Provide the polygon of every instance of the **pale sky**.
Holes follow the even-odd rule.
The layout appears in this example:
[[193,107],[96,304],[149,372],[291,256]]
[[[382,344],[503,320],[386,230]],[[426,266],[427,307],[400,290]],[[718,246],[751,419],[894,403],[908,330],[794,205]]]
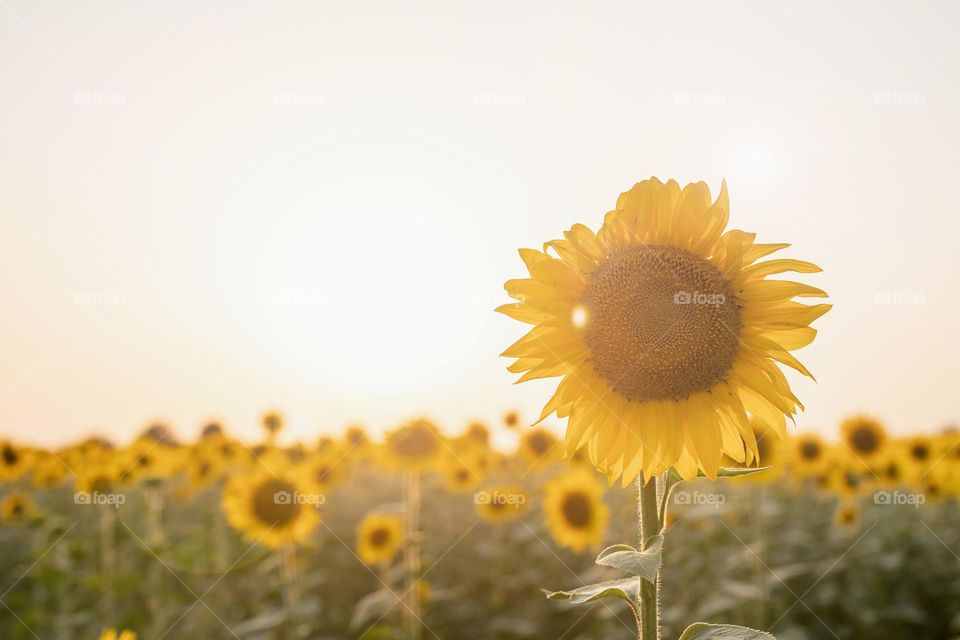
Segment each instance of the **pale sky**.
[[621,191],[650,176],[729,185],[732,225],[758,234],[761,241],[791,242],[790,256],[820,263],[825,272],[804,280],[830,292],[835,309],[817,323],[818,341],[798,354],[819,382],[796,381],[795,390],[807,407],[797,425],[831,434],[842,416],[866,410],[886,420],[895,433],[935,429],[960,418],[955,388],[960,366],[957,170],[960,166],[960,10],[954,2],[516,2],[88,2],[0,0],[0,354],[0,435],[49,446],[97,432],[124,439],[160,418],[188,438],[214,416],[242,435],[255,436],[259,413],[277,406],[290,417],[290,437],[311,438],[357,420],[378,431],[412,415],[431,415],[452,431],[473,418],[494,420],[511,407],[532,419],[556,382],[513,384],[499,353],[524,332],[523,326],[492,311],[505,300],[503,280],[523,275],[517,247],[538,247],[578,221],[596,228]]

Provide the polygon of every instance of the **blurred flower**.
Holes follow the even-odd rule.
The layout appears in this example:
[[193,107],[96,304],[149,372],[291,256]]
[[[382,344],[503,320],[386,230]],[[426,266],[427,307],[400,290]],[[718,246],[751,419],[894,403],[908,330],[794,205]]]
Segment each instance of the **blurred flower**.
[[275,437],[282,429],[284,425],[284,420],[282,415],[277,411],[269,411],[262,416],[261,421],[262,426],[270,438]]
[[854,416],[844,420],[841,424],[841,433],[844,443],[861,462],[868,462],[882,451],[887,439],[885,428],[879,421],[867,416]]
[[19,491],[15,491],[4,497],[0,505],[0,519],[6,522],[14,523],[18,523],[27,519],[36,512],[36,505],[33,500],[28,494]]
[[509,429],[516,429],[519,425],[520,417],[517,411],[512,410],[505,413],[503,417],[503,424]]
[[828,448],[819,436],[812,434],[803,434],[790,438],[786,443],[785,448],[787,456],[793,472],[800,478],[814,476],[824,473],[826,468]]
[[599,545],[606,529],[609,518],[609,510],[603,500],[605,485],[587,471],[580,470],[557,477],[546,484],[543,507],[546,514],[550,532],[557,544],[570,548],[579,554],[587,547]]
[[103,629],[99,640],[137,640],[137,634],[129,630],[123,630],[119,633],[113,628]]
[[436,426],[430,421],[423,419],[415,419],[392,431],[386,435],[385,444],[388,459],[395,465],[403,469],[426,469],[436,462],[442,450],[442,438]]
[[286,543],[300,542],[309,537],[321,519],[315,506],[304,499],[310,492],[290,473],[275,474],[261,470],[248,476],[235,476],[229,480],[223,494],[222,506],[230,524],[243,533],[248,540],[257,541],[266,546],[276,548]]
[[483,519],[492,522],[500,522],[514,519],[524,512],[528,506],[527,494],[518,486],[500,486],[480,491],[474,494],[474,501],[477,512]]
[[547,429],[537,427],[523,432],[520,439],[517,452],[518,456],[533,464],[541,463],[559,456],[559,448],[555,448],[558,442],[557,437]]
[[456,455],[452,454],[446,457],[443,464],[443,471],[448,489],[455,492],[468,492],[478,487],[484,478],[483,469],[485,465],[481,462],[485,457],[481,454],[471,454],[468,450]]
[[796,297],[826,297],[824,291],[799,283],[765,280],[766,276],[788,272],[812,273],[821,270],[809,262],[786,259],[756,262],[788,245],[755,243],[755,235],[737,230],[724,231],[730,213],[725,183],[713,204],[706,184],[680,185],[651,178],[621,195],[598,233],[576,224],[561,239],[545,243],[545,251],[519,250],[531,277],[506,282],[505,288],[518,302],[501,306],[498,311],[535,327],[502,354],[517,359],[508,369],[524,374],[519,381],[560,376],[562,380],[540,416],[569,417],[566,439],[568,453],[588,445],[592,460],[612,478],[627,484],[641,472],[648,479],[674,466],[685,479],[696,477],[698,469],[715,479],[722,453],[750,465],[758,453],[748,415],[761,419],[780,437],[786,436],[786,419],[801,408],[777,362],[811,375],[789,352],[811,343],[817,333],[808,325],[829,310],[830,304],[806,306],[792,300]]
[[371,513],[362,520],[357,529],[357,554],[363,562],[369,565],[387,565],[397,552],[403,540],[403,528],[401,519],[396,516],[379,515]]
[[854,501],[843,501],[838,506],[834,514],[833,522],[839,528],[848,531],[854,531],[860,529],[861,519],[861,512],[859,507]]
[[4,440],[0,440],[0,481],[13,481],[17,479],[26,472],[30,465],[29,460],[30,455],[28,451],[22,448],[16,446],[11,442]]

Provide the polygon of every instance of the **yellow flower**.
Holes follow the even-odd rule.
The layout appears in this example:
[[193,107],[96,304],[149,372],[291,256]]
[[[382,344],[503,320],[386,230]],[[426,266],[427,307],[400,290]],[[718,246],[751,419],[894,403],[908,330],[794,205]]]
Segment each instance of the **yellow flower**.
[[403,541],[403,528],[401,519],[396,516],[377,515],[371,513],[366,516],[359,525],[357,531],[357,554],[363,562],[369,565],[387,565],[397,552]]
[[460,443],[466,446],[473,446],[481,448],[485,448],[488,446],[490,433],[488,427],[483,422],[475,421],[469,424],[466,430],[459,438]]
[[541,428],[535,428],[522,433],[519,444],[517,454],[527,462],[535,464],[553,459],[559,455],[561,449],[555,446],[558,442],[557,437],[547,429]]
[[505,413],[503,417],[503,425],[510,429],[514,429],[518,427],[520,418],[518,411],[510,410]]
[[[940,454],[931,438],[922,435],[918,435],[906,439],[902,444],[905,459],[908,460],[912,477],[922,477],[928,474],[934,466],[941,462]],[[947,466],[946,462],[942,463]]]
[[749,417],[754,416],[785,438],[786,419],[802,408],[777,363],[811,375],[789,352],[812,342],[817,332],[808,325],[831,308],[826,304],[807,306],[792,300],[796,297],[826,297],[825,292],[807,285],[765,278],[787,272],[813,273],[820,270],[815,264],[791,259],[757,261],[788,245],[755,243],[755,234],[726,230],[729,208],[725,184],[714,203],[704,182],[681,186],[652,178],[623,193],[597,233],[577,224],[559,240],[547,242],[543,252],[527,248],[519,251],[531,277],[506,282],[506,291],[519,302],[498,307],[498,311],[535,327],[502,354],[516,359],[509,370],[523,374],[520,381],[549,377],[563,378],[540,416],[569,417],[566,439],[568,453],[586,446],[594,463],[625,484],[641,473],[648,479],[674,466],[684,479],[696,477],[698,469],[715,479],[722,453],[750,465],[758,453]]
[[0,481],[15,481],[30,468],[30,453],[28,450],[18,447],[11,442],[4,440],[0,440]]
[[119,633],[113,628],[103,629],[99,640],[137,640],[137,634],[129,630],[123,630]]
[[425,469],[430,467],[439,457],[443,449],[442,437],[437,428],[432,422],[424,419],[417,419],[408,422],[399,428],[390,432],[386,436],[385,445],[389,460],[402,469]]
[[302,466],[301,470],[303,482],[311,487],[311,490],[319,494],[327,494],[343,479],[346,474],[348,462],[344,456],[329,451],[324,453],[317,453],[309,457]]
[[808,433],[791,437],[785,444],[785,452],[793,473],[802,478],[817,476],[825,472],[828,464],[828,447],[818,435]]
[[833,522],[839,528],[849,532],[860,529],[861,517],[860,509],[856,503],[851,501],[843,501],[838,506],[834,514]]
[[308,538],[319,522],[320,517],[316,508],[317,501],[310,499],[313,495],[306,486],[299,482],[293,473],[272,473],[268,471],[259,471],[247,476],[236,476],[230,479],[224,490],[222,506],[230,524],[243,533],[248,540],[257,541],[266,546],[276,548],[286,543],[300,542]]
[[261,422],[264,429],[270,437],[274,437],[284,426],[284,420],[282,415],[277,411],[270,411],[262,415]]
[[606,529],[609,518],[609,510],[603,500],[605,486],[587,471],[579,470],[554,478],[545,485],[544,509],[551,534],[557,543],[580,553],[587,547],[599,545]]
[[528,505],[527,494],[517,486],[500,486],[478,492],[473,496],[477,512],[484,519],[491,522],[501,522],[515,518],[525,511]]
[[854,416],[844,420],[841,424],[841,430],[843,441],[848,448],[860,462],[868,463],[882,451],[887,439],[886,431],[883,425],[876,419],[866,416]]
[[370,446],[370,439],[362,425],[350,425],[344,433],[345,446],[348,451],[353,452],[363,452]]
[[30,496],[23,492],[15,491],[6,496],[0,503],[0,517],[4,521],[14,523],[22,522],[30,517],[36,510],[36,505]]
[[892,488],[903,486],[908,480],[910,476],[910,465],[904,454],[902,447],[887,447],[882,453],[875,457],[871,463],[871,469],[880,484],[885,487]]
[[31,475],[34,486],[41,488],[51,488],[59,486],[64,482],[69,471],[63,460],[52,454],[43,452],[38,454],[32,466]]
[[468,450],[455,455],[451,454],[445,458],[443,469],[447,487],[453,492],[467,492],[477,488],[484,478],[485,458],[482,454],[471,454]]

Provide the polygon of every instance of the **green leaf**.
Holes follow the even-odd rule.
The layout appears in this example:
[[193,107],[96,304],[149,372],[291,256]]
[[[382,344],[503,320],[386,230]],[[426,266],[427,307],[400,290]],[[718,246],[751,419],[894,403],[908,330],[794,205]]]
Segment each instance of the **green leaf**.
[[662,561],[662,551],[663,537],[658,535],[653,537],[644,551],[639,551],[628,545],[614,545],[603,550],[598,556],[595,561],[597,565],[615,568],[626,572],[633,576],[639,576],[650,582],[654,582]]
[[[763,472],[773,468],[770,466],[752,467],[747,468],[731,467],[722,467],[718,469],[717,477],[738,477],[751,475]],[[675,469],[671,468],[667,473],[667,481],[670,486],[682,481],[683,479]],[[706,475],[700,470],[698,470],[698,477],[706,477]]]
[[719,625],[699,622],[691,625],[680,636],[679,640],[776,640],[774,636],[769,633],[735,625]]
[[[766,466],[762,467],[740,468],[720,468],[718,471],[718,477],[736,477],[752,475],[766,471],[772,468],[771,466]],[[699,475],[703,475],[701,472]]]
[[572,604],[581,604],[607,597],[615,597],[623,599],[633,608],[641,585],[641,577],[632,577],[616,580],[586,585],[570,591],[562,591],[552,592],[544,590],[547,599],[569,600]]

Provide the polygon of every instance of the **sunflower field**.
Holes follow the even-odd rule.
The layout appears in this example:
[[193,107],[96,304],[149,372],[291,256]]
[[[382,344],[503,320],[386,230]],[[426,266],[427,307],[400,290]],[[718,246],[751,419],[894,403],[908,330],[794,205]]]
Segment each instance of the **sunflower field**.
[[[238,441],[220,424],[208,424],[194,443],[177,442],[165,426],[155,424],[130,444],[91,439],[53,452],[0,442],[2,583],[2,638],[236,638],[413,639],[628,638],[634,635],[631,607],[619,598],[602,599],[583,585],[622,578],[620,570],[594,563],[604,546],[635,538],[636,491],[610,484],[582,454],[563,459],[563,440],[546,428],[519,428],[515,412],[496,425],[473,424],[451,438],[426,419],[409,421],[375,442],[357,425],[336,438],[283,446],[276,443],[284,418],[274,412],[263,417],[264,441],[255,444]],[[676,637],[690,617],[769,630],[780,638],[948,638],[960,634],[960,619],[952,614],[960,597],[954,550],[959,543],[957,494],[960,489],[960,433],[894,439],[876,419],[856,415],[840,425],[838,442],[807,434],[780,440],[754,422],[761,471],[741,478],[735,460],[725,460],[717,483],[702,479],[677,485],[669,497],[661,580],[664,637]],[[506,452],[489,444],[499,431],[514,431],[518,448]]]

